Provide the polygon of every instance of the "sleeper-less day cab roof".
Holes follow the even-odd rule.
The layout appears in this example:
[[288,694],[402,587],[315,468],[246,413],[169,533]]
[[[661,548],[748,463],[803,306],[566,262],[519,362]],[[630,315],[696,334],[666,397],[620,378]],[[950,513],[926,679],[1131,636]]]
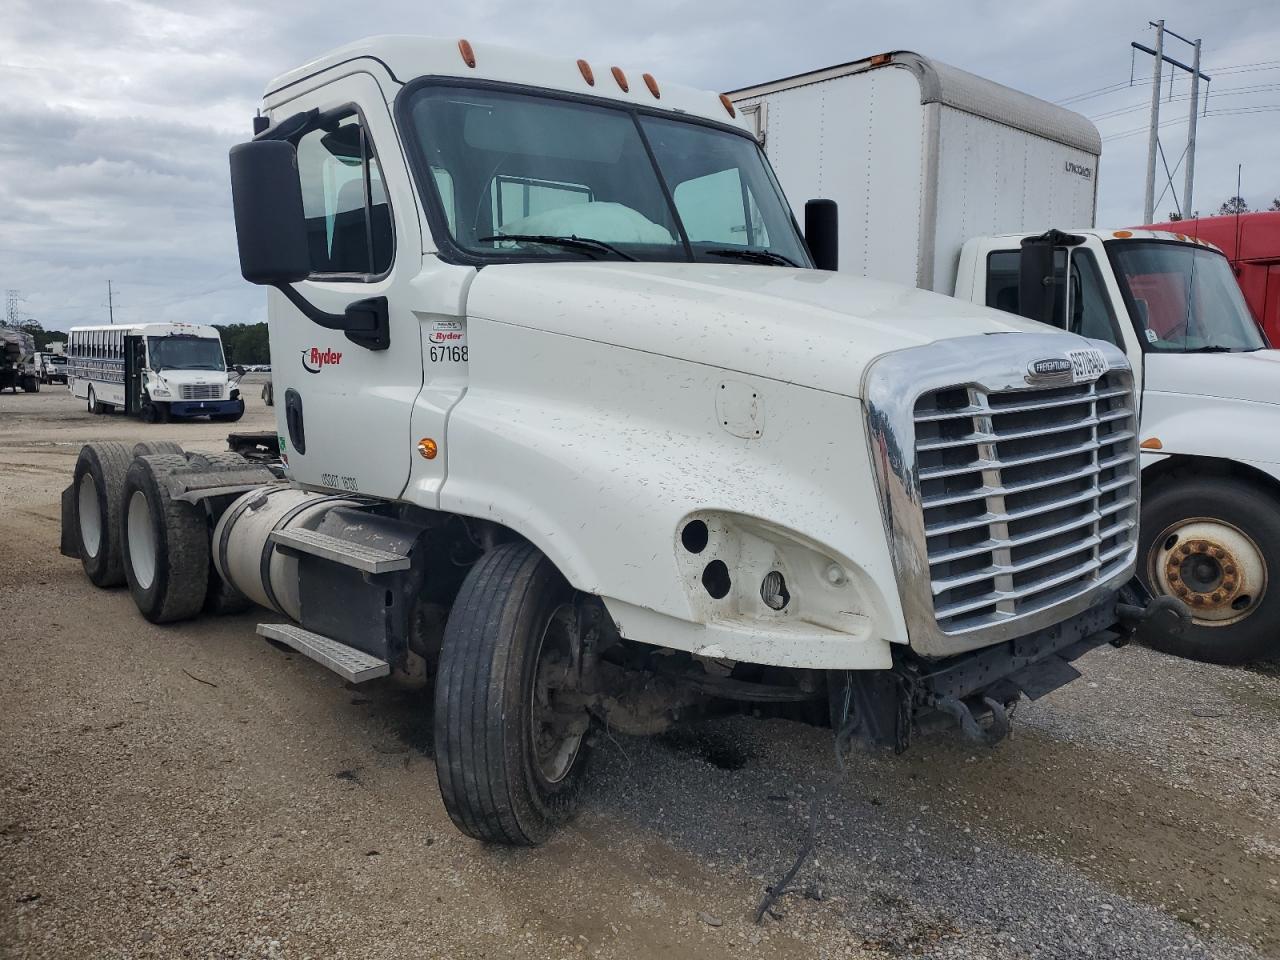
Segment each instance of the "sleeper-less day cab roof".
[[290,96],[289,89],[320,73],[341,65],[365,63],[381,65],[393,82],[403,85],[420,76],[453,77],[514,84],[613,100],[631,105],[672,111],[743,128],[740,118],[723,103],[719,94],[671,83],[662,77],[628,67],[618,69],[604,61],[575,60],[566,56],[549,56],[493,44],[430,37],[387,35],[366,38],[333,50],[270,81],[263,98],[268,109]]

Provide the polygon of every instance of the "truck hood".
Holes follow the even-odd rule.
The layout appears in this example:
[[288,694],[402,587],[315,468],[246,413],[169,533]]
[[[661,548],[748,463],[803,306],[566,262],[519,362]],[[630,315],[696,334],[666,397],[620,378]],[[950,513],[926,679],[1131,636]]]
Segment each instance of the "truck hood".
[[1148,391],[1250,401],[1259,403],[1280,404],[1280,350],[1271,349],[1244,353],[1209,353],[1205,354],[1147,353],[1144,359],[1144,389]]
[[850,396],[859,396],[863,371],[872,360],[887,353],[956,337],[1014,332],[1053,333],[1052,328],[1005,313],[912,288],[822,271],[749,265],[694,263],[624,263],[610,262],[489,265],[479,271],[468,293],[467,315],[664,355]]

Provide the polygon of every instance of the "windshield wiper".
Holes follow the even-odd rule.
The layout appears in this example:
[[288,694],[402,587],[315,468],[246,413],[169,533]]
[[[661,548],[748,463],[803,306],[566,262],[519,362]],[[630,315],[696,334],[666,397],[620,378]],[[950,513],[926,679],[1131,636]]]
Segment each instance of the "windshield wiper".
[[600,252],[612,253],[622,259],[635,262],[637,258],[604,241],[592,238],[579,237],[575,235],[566,236],[513,234],[499,234],[476,238],[480,242],[506,240],[563,246],[569,248]]
[[1217,345],[1204,346],[1184,349],[1182,352],[1187,353],[1216,353],[1237,352],[1236,348]]
[[784,265],[798,267],[798,263],[783,255],[767,250],[759,250],[748,248],[716,248],[701,251],[708,254],[726,257],[734,257],[754,262],[775,265]]

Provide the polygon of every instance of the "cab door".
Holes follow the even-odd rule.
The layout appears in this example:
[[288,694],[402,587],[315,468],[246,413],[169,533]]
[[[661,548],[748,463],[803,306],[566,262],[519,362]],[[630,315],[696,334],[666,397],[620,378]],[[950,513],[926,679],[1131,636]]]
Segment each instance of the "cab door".
[[412,309],[411,283],[422,265],[421,233],[407,173],[384,97],[373,75],[357,71],[273,106],[272,122],[315,110],[309,124],[289,136],[296,149],[312,266],[310,278],[295,285],[296,292],[323,312],[340,314],[354,301],[386,297],[390,345],[383,350],[352,341],[343,331],[324,328],[311,321],[278,290],[269,291],[269,330],[279,432],[291,476],[302,484],[391,498],[399,496],[407,483],[414,449],[410,429],[414,403],[424,383],[420,324]]

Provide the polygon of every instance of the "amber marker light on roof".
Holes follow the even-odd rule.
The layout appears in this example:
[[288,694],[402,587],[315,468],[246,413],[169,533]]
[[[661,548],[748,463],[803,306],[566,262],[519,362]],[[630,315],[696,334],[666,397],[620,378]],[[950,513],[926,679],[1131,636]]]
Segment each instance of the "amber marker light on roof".
[[1150,450],[1159,450],[1163,449],[1163,445],[1159,438],[1153,437],[1141,441],[1140,448]]
[[736,117],[736,111],[732,102],[726,94],[720,94],[720,100],[731,118]]
[[418,443],[418,449],[421,456],[425,459],[432,460],[438,455],[438,446],[434,439],[428,438],[422,438]]
[[650,73],[644,73],[642,77],[651,94],[656,98],[660,99],[661,94],[656,80]]
[[1113,231],[1113,237],[1119,239],[1127,239],[1133,237],[1133,232],[1126,230]]
[[594,77],[593,72],[588,62],[583,59],[578,59],[577,65],[583,78],[589,85],[594,86]]
[[629,92],[629,85],[626,77],[623,71],[615,65],[611,70],[612,75],[620,88],[624,92]]
[[458,47],[463,60],[466,65],[471,68],[475,68],[476,64],[476,58],[472,47],[468,40],[461,38],[458,42]]

